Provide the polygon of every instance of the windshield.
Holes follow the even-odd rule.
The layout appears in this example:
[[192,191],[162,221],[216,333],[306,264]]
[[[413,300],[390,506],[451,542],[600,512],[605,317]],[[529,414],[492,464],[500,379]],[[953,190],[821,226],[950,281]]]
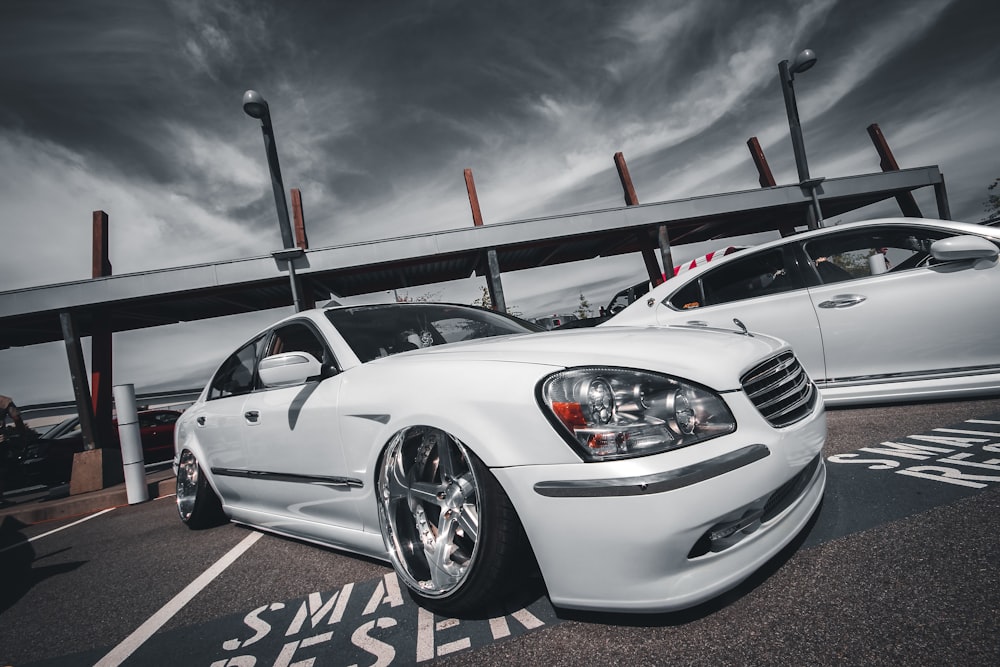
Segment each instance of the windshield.
[[325,313],[362,362],[405,351],[456,342],[496,336],[534,332],[542,329],[523,321],[492,311],[468,306],[421,303],[400,303],[330,309]]
[[40,437],[45,439],[68,438],[80,433],[81,429],[79,420],[77,416],[73,416],[62,421],[48,428],[41,431]]

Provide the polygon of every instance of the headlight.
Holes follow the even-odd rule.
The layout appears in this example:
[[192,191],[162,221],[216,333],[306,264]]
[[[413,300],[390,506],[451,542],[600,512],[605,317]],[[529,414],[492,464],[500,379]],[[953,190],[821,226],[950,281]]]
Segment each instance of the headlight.
[[686,446],[735,431],[734,417],[720,396],[705,388],[668,376],[630,369],[606,367],[587,367],[561,371],[546,378],[540,386],[540,399],[551,420],[587,461],[609,460],[657,453]]

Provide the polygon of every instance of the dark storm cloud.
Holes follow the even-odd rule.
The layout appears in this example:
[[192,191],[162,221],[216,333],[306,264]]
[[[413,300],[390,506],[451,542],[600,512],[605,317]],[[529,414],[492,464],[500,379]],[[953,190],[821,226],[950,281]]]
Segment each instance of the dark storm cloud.
[[156,158],[154,128],[160,120],[163,90],[172,88],[164,80],[164,72],[172,67],[168,55],[172,53],[169,34],[157,29],[169,23],[170,15],[162,6],[139,3],[65,3],[10,2],[3,5],[0,39],[4,45],[3,87],[5,100],[0,116],[5,127],[102,158],[105,164],[126,173],[137,169],[159,179],[168,175],[174,166]]
[[[1000,4],[966,0],[788,0],[743,3],[726,0],[369,1],[157,0],[5,0],[0,3],[0,203],[6,245],[34,248],[0,262],[0,291],[88,277],[91,210],[102,208],[110,213],[112,262],[119,273],[268,253],[280,243],[259,124],[242,113],[241,98],[247,88],[258,89],[270,103],[286,189],[302,189],[310,243],[318,247],[471,225],[463,168],[472,168],[486,223],[621,206],[624,198],[611,156],[624,152],[641,203],[759,187],[745,141],[757,135],[779,184],[797,181],[776,63],[809,46],[820,62],[795,80],[812,175],[834,177],[879,171],[878,159],[864,128],[878,122],[903,168],[939,164],[946,175],[953,218],[979,220],[987,187],[997,175],[1000,48],[995,40]],[[581,291],[594,307],[643,275],[642,262],[625,256],[620,263],[552,268],[542,279],[514,274],[504,277],[508,300],[528,316],[576,309]],[[0,354],[0,373],[17,374],[39,362],[6,351]],[[437,298],[470,301],[480,295],[478,282],[466,292],[442,293]],[[674,248],[678,262],[715,248]],[[928,215],[937,212],[932,194],[917,197]],[[863,215],[899,214],[892,201]],[[187,344],[166,336],[160,343],[180,353]]]

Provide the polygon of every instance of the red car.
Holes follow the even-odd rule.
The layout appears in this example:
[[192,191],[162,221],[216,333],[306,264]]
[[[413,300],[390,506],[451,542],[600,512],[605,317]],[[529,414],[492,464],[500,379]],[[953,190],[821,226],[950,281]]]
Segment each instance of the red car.
[[[74,416],[50,428],[37,439],[27,444],[10,474],[13,479],[10,483],[35,484],[51,484],[69,481],[71,474],[74,454],[83,451],[83,441],[79,418]],[[182,412],[171,410],[145,410],[137,413],[145,464],[170,460],[173,456],[174,432],[175,423]],[[104,447],[117,452],[120,447],[117,424],[114,420],[113,441]]]

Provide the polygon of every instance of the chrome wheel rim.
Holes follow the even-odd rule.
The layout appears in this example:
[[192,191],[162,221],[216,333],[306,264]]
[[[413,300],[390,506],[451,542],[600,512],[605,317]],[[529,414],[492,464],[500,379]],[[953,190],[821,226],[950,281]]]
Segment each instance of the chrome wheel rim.
[[197,461],[193,454],[189,451],[184,451],[180,458],[176,478],[176,503],[181,519],[185,522],[189,520],[194,509],[196,498],[200,473]]
[[383,536],[389,556],[397,572],[409,587],[428,597],[444,597],[458,589],[469,575],[478,555],[480,503],[480,490],[467,450],[461,442],[437,429],[413,428],[396,435],[388,446],[380,467],[378,479],[379,512]]

